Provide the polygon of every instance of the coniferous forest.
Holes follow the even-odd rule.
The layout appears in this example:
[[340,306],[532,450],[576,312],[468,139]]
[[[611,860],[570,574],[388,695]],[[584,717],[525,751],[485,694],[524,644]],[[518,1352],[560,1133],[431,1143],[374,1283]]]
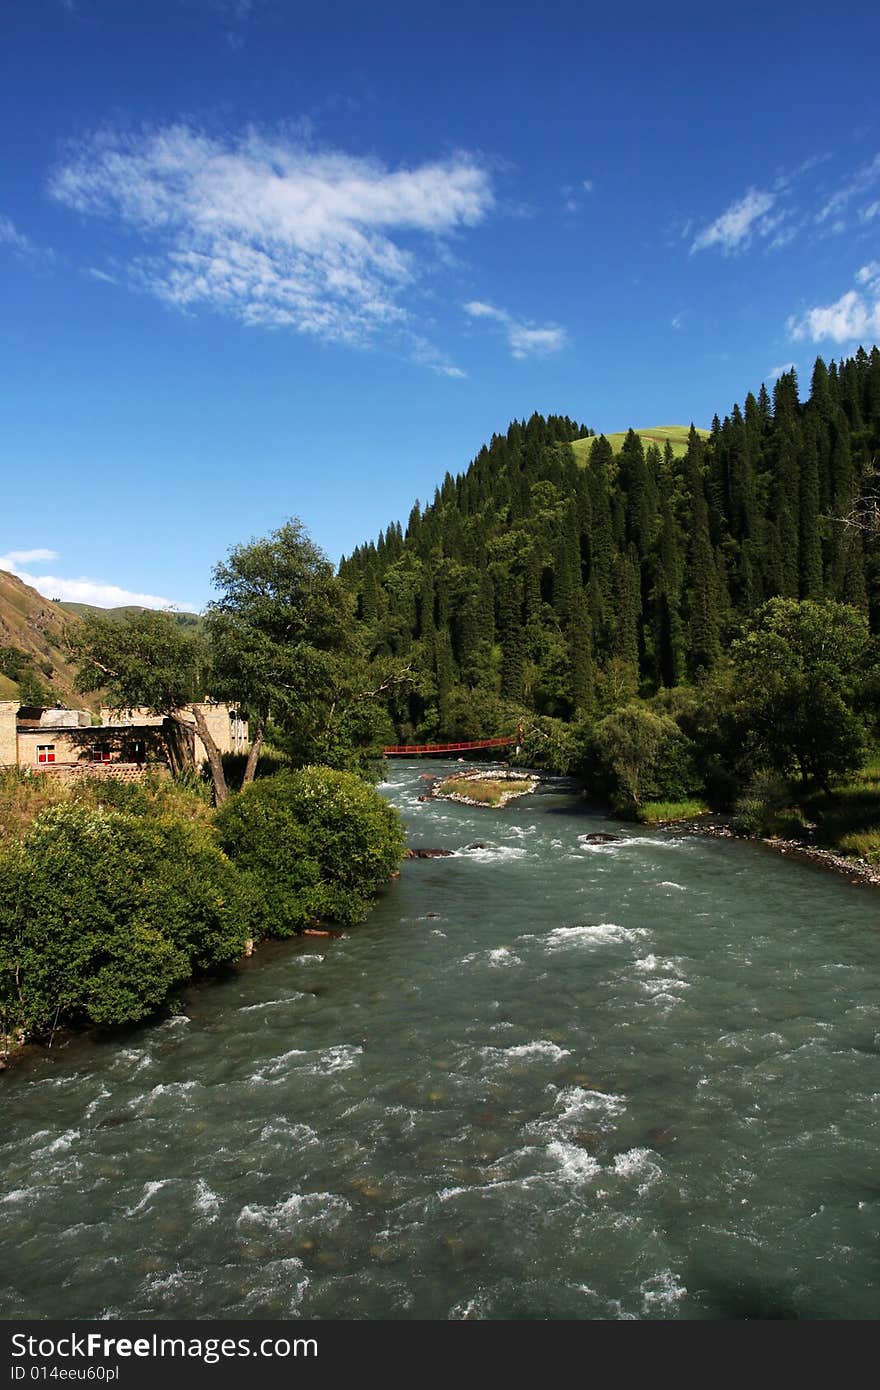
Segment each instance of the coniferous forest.
[[802,401],[793,369],[714,420],[709,433],[691,428],[685,449],[649,447],[631,430],[616,455],[607,439],[566,417],[534,415],[491,439],[463,474],[446,476],[429,506],[414,505],[405,531],[398,523],[342,561],[339,573],[351,592],[375,653],[409,661],[418,678],[392,712],[400,739],[477,737],[497,733],[524,709],[538,730],[543,716],[568,726],[589,725],[634,700],[650,700],[665,713],[681,714],[671,691],[717,691],[729,666],[729,652],[747,622],[771,598],[841,604],[866,616],[873,634],[880,628],[880,588],[870,509],[880,452],[880,353],[876,347],[839,363],[816,360],[806,401]]
[[355,595],[376,652],[411,659],[425,679],[397,714],[399,734],[444,737],[491,732],[500,713],[493,697],[566,721],[613,705],[620,686],[635,694],[706,681],[749,615],[772,596],[817,600],[835,599],[869,613],[872,632],[880,627],[878,561],[857,521],[860,498],[874,486],[880,448],[880,352],[876,347],[839,364],[816,360],[807,401],[800,403],[795,372],[780,375],[771,394],[763,386],[701,436],[692,428],[684,456],[648,447],[630,430],[617,457],[606,440],[566,417],[534,415],[492,438],[462,475],[446,476],[429,506],[413,506],[405,532],[398,523],[342,561],[339,574]]

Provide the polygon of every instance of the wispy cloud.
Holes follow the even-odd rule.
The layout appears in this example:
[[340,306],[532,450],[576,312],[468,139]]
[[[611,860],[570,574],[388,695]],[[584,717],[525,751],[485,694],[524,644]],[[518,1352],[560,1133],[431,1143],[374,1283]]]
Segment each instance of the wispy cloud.
[[793,361],[772,367],[768,374],[768,379],[772,381],[776,381],[782,376],[796,369],[796,365]]
[[582,193],[592,194],[595,187],[594,181],[590,179],[582,179],[576,184],[566,184],[562,186],[561,191],[563,198],[563,209],[570,214],[574,214],[580,211],[583,205],[581,199]]
[[543,355],[560,351],[568,345],[568,336],[563,328],[552,325],[540,327],[517,319],[506,311],[483,301],[473,300],[464,305],[465,311],[471,318],[491,320],[501,325],[505,331],[512,356],[517,359],[523,359],[530,356]]
[[22,255],[40,255],[39,249],[28,237],[19,231],[8,217],[0,214],[0,245],[6,246],[12,250]]
[[[880,183],[880,152],[873,159],[861,166],[849,180],[828,196],[815,216],[816,225],[827,224],[827,230],[837,233],[845,230],[846,224],[844,215],[853,201]],[[874,213],[868,209],[862,209],[859,216],[871,218]]]
[[440,375],[455,379],[465,379],[468,374],[452,363],[447,354],[427,339],[415,334],[411,337],[411,359]]
[[33,272],[39,275],[52,272],[56,264],[56,254],[50,247],[40,245],[18,228],[9,217],[0,213],[0,252],[4,249],[26,265]]
[[364,346],[380,332],[411,331],[412,312],[404,300],[416,282],[437,241],[480,223],[495,203],[488,173],[477,159],[465,153],[411,168],[391,170],[377,161],[312,147],[302,136],[264,135],[251,129],[235,139],[220,140],[184,124],[128,135],[103,130],[78,146],[50,177],[51,196],[82,215],[106,217],[142,239],[142,248],[128,265],[133,281],[176,308],[189,311],[205,304],[253,326],[288,327],[324,340]]
[[84,272],[88,277],[104,283],[115,285],[119,283],[117,279],[112,274],[95,267],[88,267]]
[[129,590],[123,587],[85,577],[67,578],[56,575],[34,573],[26,567],[35,563],[55,561],[61,557],[53,550],[42,547],[25,550],[12,550],[0,556],[0,569],[12,573],[47,598],[90,604],[100,607],[111,607],[133,605],[159,609],[173,608],[192,612],[195,605],[181,604],[162,596]]
[[59,558],[58,552],[44,548],[26,550],[13,550],[4,555],[0,555],[0,568],[13,572],[15,572],[15,567],[35,562],[53,561]]
[[874,261],[860,268],[855,277],[860,289],[849,289],[831,304],[814,306],[800,316],[791,315],[786,323],[793,340],[808,339],[815,343],[827,339],[839,344],[869,340],[880,336],[880,262]]
[[780,216],[770,217],[770,213],[777,201],[777,194],[751,187],[742,199],[733,203],[695,237],[691,245],[691,253],[718,246],[725,254],[736,253],[746,248],[756,236],[766,237],[772,234],[780,224]]

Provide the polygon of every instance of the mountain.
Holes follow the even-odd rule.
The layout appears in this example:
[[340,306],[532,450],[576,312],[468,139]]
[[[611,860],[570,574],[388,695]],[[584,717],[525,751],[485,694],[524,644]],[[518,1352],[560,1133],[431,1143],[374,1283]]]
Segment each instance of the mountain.
[[66,629],[80,622],[78,615],[64,612],[59,604],[47,599],[14,575],[0,570],[0,699],[13,699],[21,697],[20,684],[24,678],[42,687],[47,699],[83,706],[90,703],[74,691],[74,671],[68,659],[65,638]]
[[630,697],[705,683],[719,667],[746,619],[771,597],[842,601],[868,613],[873,633],[880,632],[880,553],[853,517],[877,489],[880,452],[880,349],[839,362],[815,361],[807,399],[801,402],[795,371],[781,374],[770,395],[763,386],[706,431],[670,426],[606,438],[564,416],[533,416],[492,437],[462,474],[445,476],[428,507],[413,506],[406,530],[397,522],[340,562],[339,575],[353,595],[372,653],[407,664],[416,676],[412,691],[390,709],[399,743],[483,737],[511,727],[520,711],[574,721],[625,704]]
[[[54,605],[66,613],[80,617],[90,614],[96,613],[115,621],[123,622],[142,612],[151,611],[142,606],[130,605],[111,608],[104,608],[71,601],[59,601]],[[193,613],[172,611],[170,615],[178,625],[194,633],[201,631],[203,622],[200,615]]]

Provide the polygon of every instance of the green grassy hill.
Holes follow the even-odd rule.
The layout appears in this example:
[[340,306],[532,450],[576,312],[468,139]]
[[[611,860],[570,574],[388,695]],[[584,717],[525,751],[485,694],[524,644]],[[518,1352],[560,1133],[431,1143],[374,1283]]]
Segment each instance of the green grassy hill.
[[[125,621],[142,612],[149,611],[142,606],[132,605],[109,608],[102,608],[70,601],[58,601],[54,606],[66,613],[81,617],[89,613],[96,613],[115,621]],[[198,614],[183,612],[173,612],[171,615],[179,626],[188,629],[201,629],[202,619]]]
[[[667,440],[671,445],[674,457],[682,457],[686,452],[690,426],[671,425],[639,429],[635,431],[641,438],[645,448],[654,443],[663,451]],[[592,442],[591,438],[574,440],[571,446],[579,463],[586,463]],[[615,454],[619,453],[625,440],[627,431],[605,434]],[[708,438],[709,431],[698,428],[697,433],[704,438]]]

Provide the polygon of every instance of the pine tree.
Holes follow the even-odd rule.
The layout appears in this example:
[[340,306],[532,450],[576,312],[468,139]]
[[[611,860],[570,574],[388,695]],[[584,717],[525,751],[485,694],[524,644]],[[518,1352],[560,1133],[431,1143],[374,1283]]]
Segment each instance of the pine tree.
[[521,702],[523,695],[525,656],[525,644],[522,617],[522,582],[517,576],[511,575],[503,590],[501,598],[500,631],[502,645],[501,694],[514,701]]
[[800,472],[799,545],[799,565],[800,569],[799,594],[801,598],[820,599],[823,595],[823,576],[821,540],[819,530],[819,460],[817,439],[818,425],[814,420],[807,418],[804,429]]
[[691,532],[691,543],[685,582],[689,611],[687,656],[689,672],[694,679],[702,679],[713,668],[720,651],[718,626],[717,579],[709,532],[708,510],[703,483],[703,444],[692,425],[689,437],[685,469],[689,495],[689,509]]

